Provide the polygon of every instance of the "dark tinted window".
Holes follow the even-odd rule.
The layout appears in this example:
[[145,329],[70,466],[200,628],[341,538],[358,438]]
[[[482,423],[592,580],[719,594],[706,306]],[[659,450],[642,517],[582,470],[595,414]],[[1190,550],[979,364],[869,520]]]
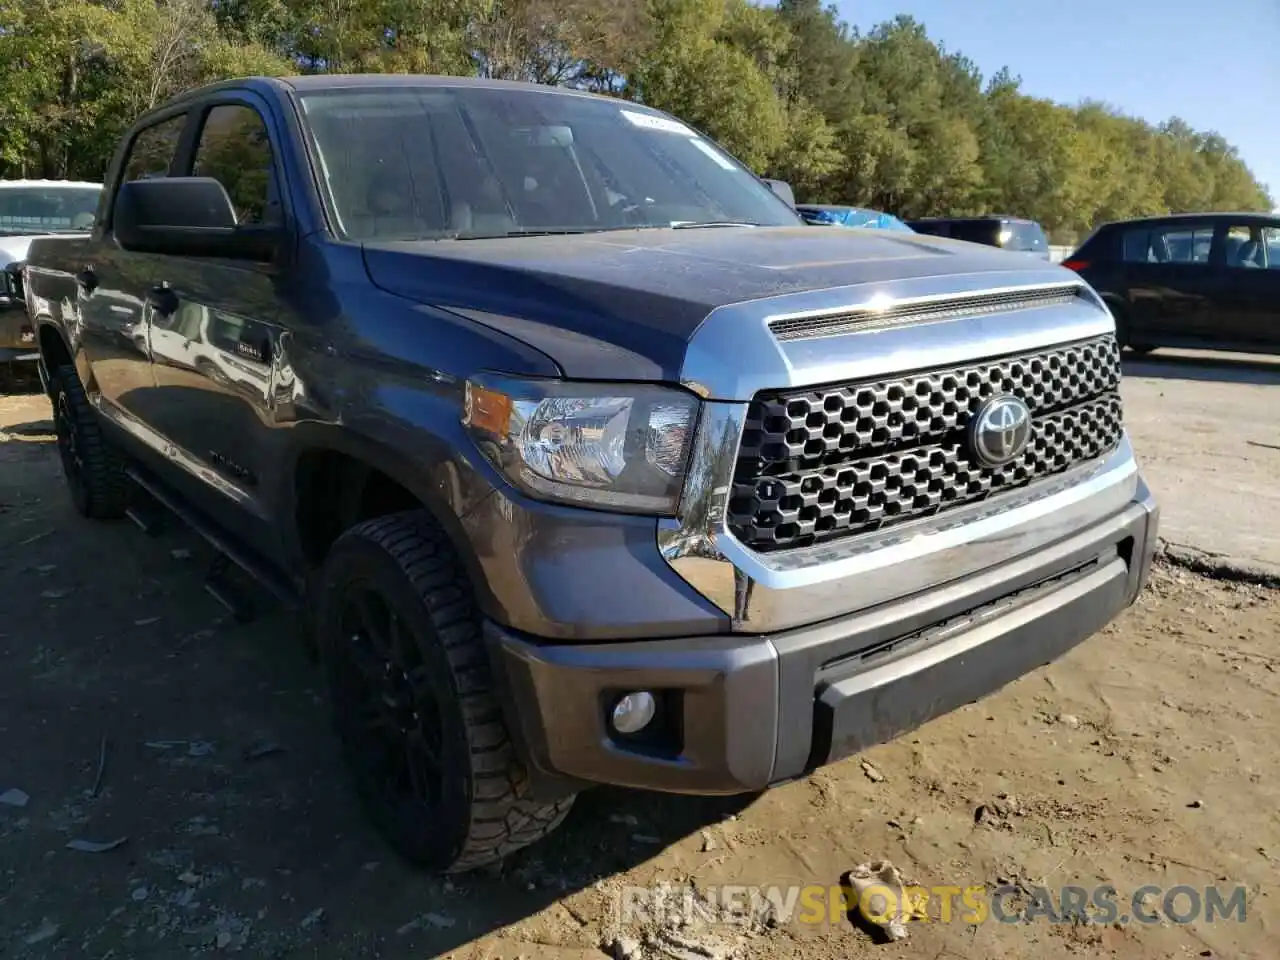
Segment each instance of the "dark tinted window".
[[168,175],[187,116],[183,113],[140,131],[134,139],[126,164],[123,180],[130,181]]
[[1131,228],[1124,231],[1122,235],[1122,259],[1126,262],[1147,262],[1149,258],[1149,246],[1150,230],[1146,228]]
[[1262,226],[1254,225],[1232,225],[1226,232],[1224,249],[1225,261],[1228,266],[1244,269],[1265,269],[1267,265],[1267,245]]
[[957,221],[950,224],[950,237],[957,239],[990,245],[998,244],[999,224],[995,221]]
[[1280,227],[1266,227],[1263,231],[1264,244],[1266,251],[1268,268],[1274,270],[1280,270]]
[[193,176],[217,178],[225,187],[235,209],[240,223],[261,223],[278,220],[279,206],[274,201],[274,168],[270,141],[264,121],[256,110],[243,105],[222,105],[214,107],[207,115],[196,150]]
[[1214,229],[1212,225],[1193,227],[1180,224],[1134,227],[1126,231],[1123,240],[1123,258],[1127,262],[1172,263],[1209,263]]
[[341,228],[351,238],[463,238],[539,232],[585,232],[633,227],[664,227],[681,222],[735,221],[788,226],[801,222],[797,214],[770,189],[712,143],[676,120],[647,112],[625,102],[539,92],[425,86],[421,88],[335,91],[303,96],[303,109]]
[[949,236],[949,231],[945,222],[932,221],[908,221],[908,225],[918,233],[927,235],[945,237]]

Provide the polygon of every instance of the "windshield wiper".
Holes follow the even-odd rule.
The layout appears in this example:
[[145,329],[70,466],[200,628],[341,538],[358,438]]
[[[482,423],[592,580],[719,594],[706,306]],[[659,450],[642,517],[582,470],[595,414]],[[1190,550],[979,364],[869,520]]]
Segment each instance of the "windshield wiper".
[[720,221],[671,221],[670,228],[675,229],[715,228],[722,227],[757,227],[762,225],[755,222],[739,220],[724,220]]
[[487,239],[535,236],[574,235],[600,231],[594,229],[578,228],[534,228],[532,229],[520,229],[494,234],[461,234],[457,239]]

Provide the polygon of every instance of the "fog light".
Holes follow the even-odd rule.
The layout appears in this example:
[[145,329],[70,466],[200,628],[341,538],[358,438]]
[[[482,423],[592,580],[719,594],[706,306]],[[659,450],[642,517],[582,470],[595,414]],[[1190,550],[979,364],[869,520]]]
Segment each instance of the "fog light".
[[31,327],[25,324],[20,330],[20,343],[34,343],[35,339],[35,334]]
[[652,721],[656,713],[656,702],[653,694],[647,691],[636,691],[623,696],[615,705],[612,712],[612,724],[616,731],[623,734],[636,734]]

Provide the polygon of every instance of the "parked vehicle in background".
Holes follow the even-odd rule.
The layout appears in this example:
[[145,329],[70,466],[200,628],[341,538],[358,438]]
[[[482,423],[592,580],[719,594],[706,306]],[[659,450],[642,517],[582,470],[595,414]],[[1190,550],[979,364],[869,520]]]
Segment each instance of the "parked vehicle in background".
[[1249,352],[1280,352],[1280,215],[1255,213],[1192,213],[1108,223],[1099,228],[1062,263],[1080,274],[1104,298],[1115,317],[1120,343],[1140,353],[1162,346]]
[[38,357],[35,334],[28,318],[23,299],[20,264],[25,260],[30,242],[37,236],[84,233],[92,227],[101,192],[101,184],[69,181],[25,180],[0,180],[0,366],[15,362],[34,362]]
[[808,224],[829,224],[853,227],[875,228],[909,233],[914,232],[906,223],[891,214],[871,209],[837,205],[798,204],[796,209]]
[[337,729],[368,815],[401,854],[433,867],[462,871],[500,858],[555,828],[578,790],[597,782],[691,794],[749,793],[796,778],[982,696],[1081,643],[1135,600],[1149,572],[1159,518],[1123,426],[1114,322],[1097,295],[1070,270],[970,244],[805,225],[783,195],[679,120],[641,105],[546,86],[459,78],[318,76],[230,81],[191,92],[146,114],[123,138],[109,171],[102,217],[91,237],[35,241],[24,269],[64,472],[76,507],[89,518],[142,517],[162,503],[221,552],[209,584],[224,597],[230,560],[302,612],[323,666]]
[[998,215],[978,217],[933,217],[907,220],[908,224],[915,232],[988,245],[1011,251],[1028,253],[1045,259],[1050,259],[1048,238],[1039,223],[1029,219]]

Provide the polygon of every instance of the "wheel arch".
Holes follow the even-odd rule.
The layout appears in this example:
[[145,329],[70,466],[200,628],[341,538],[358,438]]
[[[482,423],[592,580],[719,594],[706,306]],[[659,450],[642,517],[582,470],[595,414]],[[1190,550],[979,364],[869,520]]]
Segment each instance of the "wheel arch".
[[354,431],[315,424],[297,424],[279,501],[287,507],[285,546],[290,555],[300,560],[309,574],[320,566],[329,548],[341,533],[363,520],[404,510],[424,509],[451,541],[466,569],[482,611],[489,614],[498,605],[485,578],[474,544],[463,527],[462,516],[493,490],[488,483],[454,453],[443,439],[414,434],[422,445],[409,454],[387,442]]

